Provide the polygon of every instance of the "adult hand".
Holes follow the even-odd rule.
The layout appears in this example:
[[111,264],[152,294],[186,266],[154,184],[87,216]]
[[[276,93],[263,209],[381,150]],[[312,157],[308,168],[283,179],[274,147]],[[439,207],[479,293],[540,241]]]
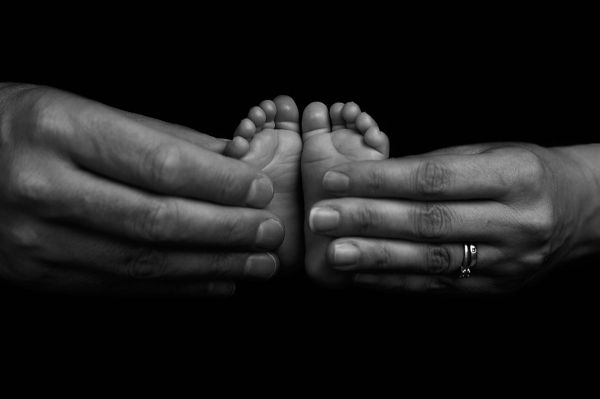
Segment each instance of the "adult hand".
[[65,291],[135,294],[230,295],[239,279],[267,279],[277,271],[277,257],[269,252],[277,248],[283,239],[283,227],[274,215],[262,209],[269,203],[273,195],[272,182],[254,167],[219,154],[226,151],[227,143],[182,127],[122,111],[54,89],[5,83],[0,90],[0,276],[12,282],[34,288]]
[[[328,248],[328,261],[334,269],[352,274],[355,284],[376,288],[405,291],[444,291],[489,293],[513,290],[558,262],[596,250],[600,233],[596,205],[598,201],[598,174],[585,165],[581,151],[571,148],[548,149],[528,144],[509,143],[464,146],[446,149],[423,155],[373,162],[361,162],[339,165],[324,175],[323,186],[332,196],[345,197],[321,201],[311,209],[310,226],[317,233],[340,238],[333,241]],[[464,243],[475,244],[479,253],[471,278],[458,278],[464,255]],[[591,156],[597,158],[597,147]]]

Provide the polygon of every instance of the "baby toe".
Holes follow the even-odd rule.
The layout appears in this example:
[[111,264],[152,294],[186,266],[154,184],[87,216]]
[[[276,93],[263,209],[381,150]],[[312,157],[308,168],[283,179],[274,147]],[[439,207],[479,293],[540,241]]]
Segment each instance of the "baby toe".
[[339,102],[333,104],[330,108],[330,116],[332,127],[332,131],[333,131],[345,128],[345,124],[344,120],[342,116],[342,110],[344,106],[344,103]]
[[266,121],[264,125],[265,128],[274,128],[275,124],[274,120],[277,112],[277,107],[274,101],[270,100],[264,100],[259,105],[265,114],[266,118]]
[[364,135],[364,140],[367,145],[373,148],[383,155],[386,159],[389,155],[389,139],[385,133],[381,132],[377,126],[370,126],[366,131]]
[[361,112],[360,107],[356,103],[352,102],[347,102],[344,106],[341,113],[343,118],[346,123],[346,128],[354,128],[356,119]]
[[368,114],[365,112],[361,112],[363,113],[359,114],[355,121],[356,128],[362,133],[365,134],[370,127],[377,126],[377,125],[373,118]]
[[320,133],[325,133],[330,132],[330,126],[329,111],[326,105],[320,102],[313,102],[304,109],[302,119],[302,126],[303,136],[305,139],[313,135]]
[[246,118],[241,121],[236,130],[234,134],[234,136],[240,136],[250,141],[256,132],[256,127],[253,121],[248,118]]
[[250,146],[247,140],[241,136],[235,136],[227,145],[224,152],[224,155],[237,159],[240,159],[248,153]]
[[255,125],[258,130],[262,129],[262,128],[265,123],[267,119],[266,115],[264,111],[261,107],[257,106],[253,106],[250,110],[248,114],[248,119],[250,119]]
[[299,133],[299,110],[294,100],[288,96],[282,95],[275,98],[274,102],[276,106],[275,127],[279,129],[291,130]]

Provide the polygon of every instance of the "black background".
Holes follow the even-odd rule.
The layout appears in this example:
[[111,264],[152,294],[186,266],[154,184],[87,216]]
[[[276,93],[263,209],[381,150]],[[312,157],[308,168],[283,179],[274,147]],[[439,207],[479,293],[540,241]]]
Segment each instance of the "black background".
[[[301,108],[312,101],[355,101],[368,111],[391,138],[393,156],[413,154],[455,144],[494,141],[525,141],[547,146],[597,142],[597,45],[587,22],[565,24],[563,20],[532,14],[520,21],[476,19],[472,25],[450,18],[442,26],[422,15],[418,22],[398,11],[385,20],[356,10],[351,18],[340,17],[334,21],[313,17],[303,22],[283,20],[239,23],[244,14],[209,26],[207,16],[183,22],[141,18],[141,26],[127,28],[127,21],[117,21],[124,32],[115,33],[113,18],[98,26],[98,34],[80,37],[77,29],[52,30],[52,36],[41,36],[11,51],[3,61],[2,81],[21,81],[58,87],[120,108],[188,126],[215,136],[228,137],[250,106],[282,93],[292,96]],[[96,350],[109,342],[123,342],[123,347],[144,352],[168,341],[168,351],[184,352],[190,349],[184,343],[195,342],[202,351],[207,345],[219,350],[228,346],[256,348],[258,358],[263,350],[275,348],[284,357],[296,357],[306,344],[322,348],[317,359],[395,349],[434,355],[449,348],[471,347],[483,357],[504,357],[503,348],[517,346],[520,357],[535,352],[551,357],[566,340],[570,346],[564,353],[589,351],[597,335],[598,258],[589,258],[557,268],[542,284],[511,296],[487,298],[457,298],[401,295],[394,297],[356,291],[326,291],[301,278],[264,285],[241,285],[233,300],[193,300],[77,298],[31,293],[3,286],[1,296],[5,331],[31,335],[31,341],[43,346],[60,337],[66,342],[94,343]]]

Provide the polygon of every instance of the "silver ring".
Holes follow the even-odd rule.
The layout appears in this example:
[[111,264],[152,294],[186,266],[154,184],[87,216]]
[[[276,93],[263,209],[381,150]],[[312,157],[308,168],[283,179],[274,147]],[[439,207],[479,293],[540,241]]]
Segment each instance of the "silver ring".
[[464,254],[463,259],[460,270],[459,278],[469,278],[471,274],[471,268],[475,267],[477,263],[477,259],[478,251],[476,245],[472,244],[464,244],[463,246],[464,250]]

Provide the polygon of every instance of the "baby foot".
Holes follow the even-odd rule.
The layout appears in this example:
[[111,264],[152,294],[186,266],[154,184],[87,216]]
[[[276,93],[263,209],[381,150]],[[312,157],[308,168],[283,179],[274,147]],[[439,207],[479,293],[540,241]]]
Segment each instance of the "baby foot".
[[303,252],[302,217],[300,201],[298,200],[300,157],[302,149],[302,141],[299,134],[299,111],[293,99],[287,96],[280,96],[272,100],[265,100],[258,106],[251,108],[247,117],[241,121],[226,153],[258,167],[272,180],[274,188],[274,195],[273,199],[266,209],[274,213],[283,221],[285,230],[285,238],[278,252],[282,267],[284,273],[302,265]]
[[357,161],[381,160],[389,157],[389,142],[387,136],[379,130],[374,120],[354,103],[334,103],[329,110],[323,103],[315,102],[305,108],[302,118],[302,126],[304,147],[302,153],[301,165],[305,204],[305,213],[310,215],[305,225],[306,257],[305,261],[307,273],[317,281],[332,286],[343,285],[349,277],[333,270],[328,264],[326,257],[327,248],[332,238],[314,234],[311,229],[318,210],[311,210],[313,204],[328,197],[322,188],[323,176],[327,170],[339,164]]

